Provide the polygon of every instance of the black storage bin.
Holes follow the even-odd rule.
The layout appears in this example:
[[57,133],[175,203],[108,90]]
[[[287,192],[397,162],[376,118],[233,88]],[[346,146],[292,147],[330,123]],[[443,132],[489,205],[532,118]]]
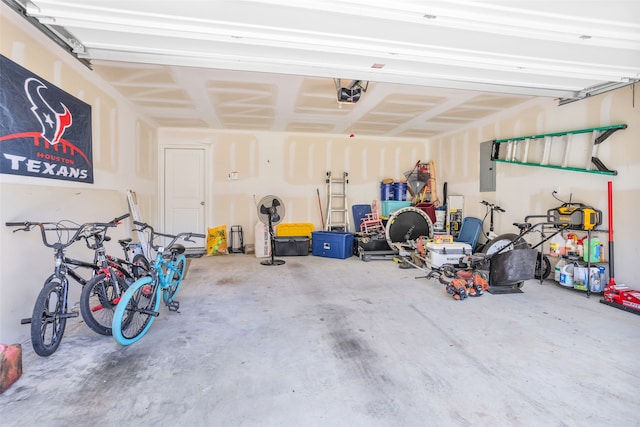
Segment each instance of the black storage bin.
[[364,237],[356,236],[354,239],[353,251],[353,255],[358,256],[359,254],[359,248],[362,248],[365,252],[370,251],[392,251],[385,237],[378,238],[376,237]]
[[275,256],[306,256],[309,254],[310,240],[308,236],[275,236]]

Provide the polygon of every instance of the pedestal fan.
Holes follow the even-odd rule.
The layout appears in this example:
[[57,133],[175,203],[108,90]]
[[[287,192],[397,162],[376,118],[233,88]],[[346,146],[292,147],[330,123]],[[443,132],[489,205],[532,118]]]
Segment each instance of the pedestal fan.
[[257,212],[259,220],[264,224],[268,226],[269,235],[271,247],[271,258],[261,262],[262,265],[281,265],[286,262],[283,260],[278,260],[274,258],[275,254],[275,237],[273,229],[273,225],[276,225],[283,220],[285,213],[285,208],[283,202],[278,197],[271,195],[262,198],[257,205]]

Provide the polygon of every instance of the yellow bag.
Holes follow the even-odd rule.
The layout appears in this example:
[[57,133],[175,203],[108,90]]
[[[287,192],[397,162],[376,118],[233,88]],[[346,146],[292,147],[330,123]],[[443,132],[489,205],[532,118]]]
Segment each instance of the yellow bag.
[[207,248],[206,255],[224,255],[229,253],[227,245],[226,232],[226,225],[225,225],[212,228],[208,228],[207,243]]

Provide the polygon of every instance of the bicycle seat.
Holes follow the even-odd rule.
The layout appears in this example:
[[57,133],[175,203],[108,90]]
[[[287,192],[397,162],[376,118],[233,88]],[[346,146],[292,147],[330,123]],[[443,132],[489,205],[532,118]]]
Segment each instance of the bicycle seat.
[[530,223],[526,222],[524,223],[513,223],[514,227],[515,226],[522,231],[524,231],[529,229],[533,226]]
[[185,252],[185,248],[183,245],[179,244],[174,244],[171,248],[170,250],[175,253],[177,254],[181,254]]
[[123,239],[119,239],[118,242],[121,246],[126,247],[132,240],[132,238],[125,238]]

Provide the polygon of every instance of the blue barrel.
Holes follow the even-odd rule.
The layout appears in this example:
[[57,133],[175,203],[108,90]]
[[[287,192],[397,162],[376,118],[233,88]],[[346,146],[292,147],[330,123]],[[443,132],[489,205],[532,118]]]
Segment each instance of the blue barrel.
[[381,183],[381,201],[386,201],[393,200],[394,190],[393,184],[390,183],[388,184]]
[[394,200],[399,201],[405,201],[406,199],[407,186],[407,182],[397,182],[393,184],[394,188]]

